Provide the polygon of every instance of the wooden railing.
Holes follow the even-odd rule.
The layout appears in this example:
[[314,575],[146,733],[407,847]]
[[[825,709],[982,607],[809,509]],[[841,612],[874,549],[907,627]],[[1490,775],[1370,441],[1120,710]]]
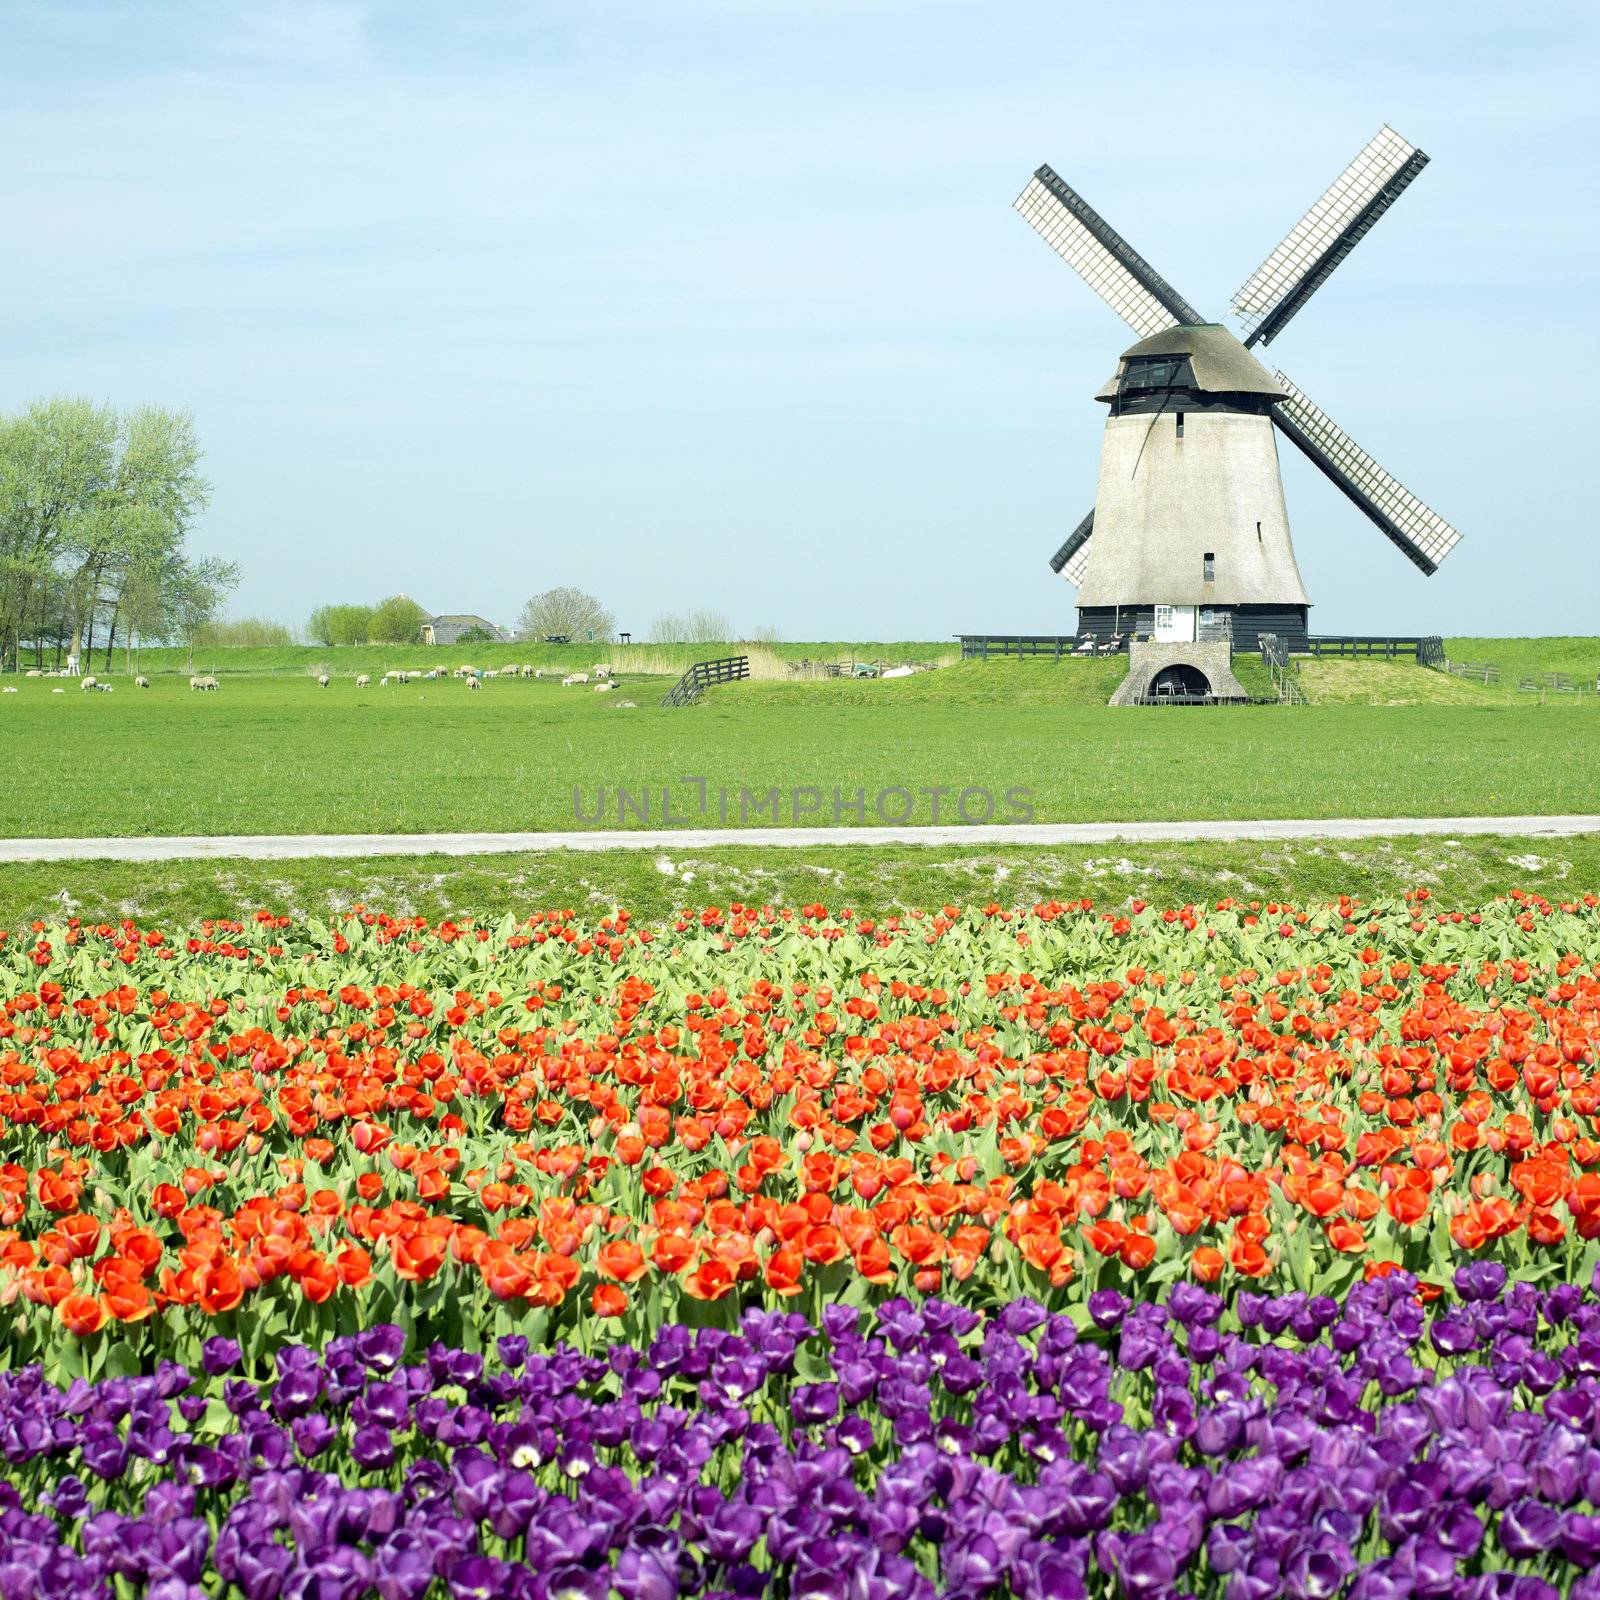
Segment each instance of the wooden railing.
[[1312,635],[1307,638],[1307,649],[1312,656],[1412,659],[1425,666],[1442,667],[1446,659],[1441,636],[1322,636]]
[[693,703],[699,699],[705,688],[712,685],[746,679],[750,677],[749,658],[746,654],[695,663],[688,668],[661,702],[663,706],[679,706]]
[[1109,640],[1099,640],[1090,635],[1060,636],[958,635],[963,659],[989,659],[993,657],[1049,657],[1056,660],[1075,655],[1082,656],[1118,654],[1127,651],[1127,635],[1114,636]]

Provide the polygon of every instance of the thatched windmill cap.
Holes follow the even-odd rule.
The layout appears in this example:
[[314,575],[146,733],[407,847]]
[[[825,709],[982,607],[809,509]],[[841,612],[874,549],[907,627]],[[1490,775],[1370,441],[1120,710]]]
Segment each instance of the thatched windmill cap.
[[1282,400],[1288,395],[1279,382],[1226,327],[1216,323],[1166,328],[1138,342],[1121,354],[1117,371],[1096,394],[1096,400],[1108,402],[1116,398],[1128,363],[1138,358],[1187,357],[1193,381],[1183,378],[1177,386],[1211,394],[1259,394]]

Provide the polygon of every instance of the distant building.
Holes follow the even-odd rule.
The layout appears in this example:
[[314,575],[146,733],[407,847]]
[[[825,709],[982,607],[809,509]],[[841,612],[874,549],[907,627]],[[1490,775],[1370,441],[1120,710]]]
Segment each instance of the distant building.
[[511,635],[480,616],[472,614],[447,614],[433,617],[421,626],[421,641],[428,645],[452,645],[458,643],[464,634],[475,631],[481,633],[488,642],[510,642]]

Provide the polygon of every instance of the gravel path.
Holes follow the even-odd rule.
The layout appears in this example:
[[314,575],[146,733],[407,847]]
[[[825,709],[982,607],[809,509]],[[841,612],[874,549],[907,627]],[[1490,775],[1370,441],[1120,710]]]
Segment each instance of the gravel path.
[[1390,836],[1565,836],[1600,832],[1600,815],[1440,818],[1301,819],[991,825],[822,827],[481,833],[130,837],[0,840],[0,862],[64,860],[152,861],[229,858],[256,859],[480,854],[529,851],[626,849],[692,851],[731,847],[769,847],[906,845],[932,847],[1320,839],[1357,839]]

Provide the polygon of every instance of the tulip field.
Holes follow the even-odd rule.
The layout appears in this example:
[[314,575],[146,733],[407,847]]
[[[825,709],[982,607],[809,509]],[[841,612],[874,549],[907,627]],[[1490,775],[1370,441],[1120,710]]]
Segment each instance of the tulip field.
[[321,923],[262,913],[185,928],[39,921],[0,938],[0,1595],[579,1599],[1180,1596],[1600,1596],[1600,896],[1515,896],[1459,910],[1418,891],[1390,900],[1099,908],[1087,901],[935,908],[883,919],[810,907],[705,906],[650,920],[553,912],[483,924],[353,912]]

